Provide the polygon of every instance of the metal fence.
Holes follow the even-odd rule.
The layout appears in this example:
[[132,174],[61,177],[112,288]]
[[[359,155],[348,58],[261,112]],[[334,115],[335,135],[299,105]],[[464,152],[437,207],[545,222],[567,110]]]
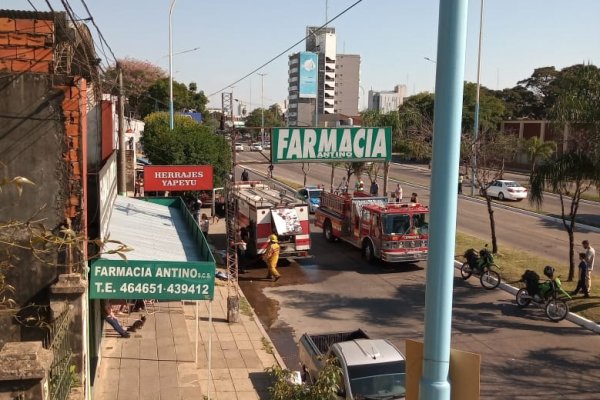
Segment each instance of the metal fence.
[[75,370],[71,363],[73,356],[71,345],[71,333],[70,326],[74,317],[73,312],[67,304],[65,310],[53,321],[48,326],[48,331],[44,343],[44,347],[50,349],[53,354],[53,361],[51,365],[49,378],[50,382],[50,400],[67,400],[70,390],[75,381]]

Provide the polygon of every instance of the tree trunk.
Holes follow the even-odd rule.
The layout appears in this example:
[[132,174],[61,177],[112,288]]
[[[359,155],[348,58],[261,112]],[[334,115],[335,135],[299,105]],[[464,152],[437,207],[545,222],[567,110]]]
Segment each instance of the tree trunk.
[[486,194],[488,193],[485,193],[487,207],[489,216],[491,232],[492,244],[492,253],[495,253],[494,254],[498,252],[498,248],[496,234],[495,226],[494,211],[493,212],[491,197]]
[[383,192],[387,197],[387,190],[388,184],[390,161],[385,161],[384,164],[384,171],[383,188]]

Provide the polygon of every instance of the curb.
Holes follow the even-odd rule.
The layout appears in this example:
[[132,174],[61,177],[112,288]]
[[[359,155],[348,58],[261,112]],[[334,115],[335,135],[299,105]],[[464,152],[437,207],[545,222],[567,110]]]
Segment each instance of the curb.
[[[600,334],[600,325],[590,320],[579,315],[569,311],[566,320],[578,325],[591,331]],[[515,295],[519,289],[503,282],[501,282],[499,288],[510,294]],[[455,260],[454,263],[456,269],[459,270],[463,264]]]
[[279,354],[276,348],[269,335],[268,335],[254,311],[254,308],[250,304],[237,283],[236,284],[237,288],[239,293],[240,293],[240,297],[243,297],[248,305],[250,305],[250,309],[252,310],[252,317],[253,321],[256,325],[261,333],[263,337],[267,339],[272,349],[272,353],[277,362],[282,369],[288,369],[285,363]]

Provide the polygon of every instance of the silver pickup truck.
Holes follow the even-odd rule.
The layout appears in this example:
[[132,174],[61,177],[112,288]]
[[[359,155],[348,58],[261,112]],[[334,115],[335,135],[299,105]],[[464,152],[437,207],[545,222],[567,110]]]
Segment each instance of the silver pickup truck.
[[382,400],[405,399],[405,377],[406,363],[404,355],[392,344],[388,340],[380,339],[371,339],[363,330],[359,329],[354,331],[311,335],[306,333],[301,336],[299,344],[299,356],[303,371],[303,377],[308,384],[313,383],[329,357],[334,357],[342,372],[343,387],[338,390],[339,399],[356,400]]

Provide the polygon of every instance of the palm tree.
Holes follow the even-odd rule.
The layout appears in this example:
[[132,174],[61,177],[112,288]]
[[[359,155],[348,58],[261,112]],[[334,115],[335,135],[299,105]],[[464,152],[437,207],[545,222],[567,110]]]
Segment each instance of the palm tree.
[[528,155],[531,162],[531,174],[535,171],[537,161],[542,161],[548,159],[556,150],[556,143],[553,141],[543,141],[536,136],[529,139],[525,144],[524,148]]
[[[600,173],[597,165],[589,155],[582,151],[572,151],[561,156],[555,162],[543,165],[533,172],[530,178],[531,193],[529,201],[538,207],[542,206],[544,190],[548,188],[559,195],[561,207],[561,218],[569,238],[569,272],[568,281],[572,281],[575,273],[574,250],[574,236],[575,224],[581,195],[589,189],[600,180]],[[570,205],[565,203],[570,197]]]

